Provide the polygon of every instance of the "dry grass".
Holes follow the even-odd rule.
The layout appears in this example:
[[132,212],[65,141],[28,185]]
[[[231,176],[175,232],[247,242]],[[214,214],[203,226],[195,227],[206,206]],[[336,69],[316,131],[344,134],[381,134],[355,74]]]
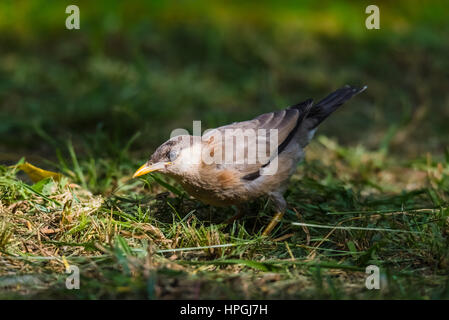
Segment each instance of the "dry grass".
[[[18,178],[16,167],[1,167],[0,187],[2,194],[0,205],[1,226],[0,231],[0,283],[4,296],[38,297],[143,298],[316,298],[444,297],[447,292],[447,277],[445,273],[448,263],[447,234],[449,230],[447,199],[448,164],[427,159],[403,165],[392,161],[379,152],[367,152],[358,148],[344,148],[321,136],[319,142],[311,146],[306,165],[300,167],[293,179],[288,193],[289,213],[271,239],[261,237],[260,232],[270,215],[270,205],[263,200],[250,205],[247,217],[231,226],[222,224],[226,216],[232,214],[232,210],[220,210],[202,205],[188,197],[174,183],[169,187],[174,192],[162,192],[163,188],[151,180],[132,181],[121,178],[123,184],[101,195],[95,195],[78,185],[76,176],[63,178],[58,183],[50,179],[30,185]],[[364,268],[370,264],[379,265],[383,271],[384,290],[374,292],[364,289]],[[64,289],[65,263],[79,265],[82,271],[82,290],[75,292]],[[84,161],[78,164],[80,174],[85,174]],[[324,152],[326,160],[319,160]]]

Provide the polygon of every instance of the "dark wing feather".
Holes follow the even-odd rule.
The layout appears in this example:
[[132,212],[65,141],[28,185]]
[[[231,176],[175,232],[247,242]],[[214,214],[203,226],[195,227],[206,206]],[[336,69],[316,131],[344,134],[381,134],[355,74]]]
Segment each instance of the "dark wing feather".
[[[266,129],[268,134],[270,129],[276,129],[278,133],[277,146],[270,151],[269,146],[271,135],[263,136],[257,136],[257,145],[265,143],[267,152],[265,162],[248,163],[247,159],[248,155],[249,142],[245,138],[244,145],[244,150],[243,154],[237,156],[241,158],[234,157],[234,163],[230,164],[224,164],[220,167],[224,169],[230,169],[237,170],[241,176],[248,180],[257,178],[260,168],[269,163],[269,159],[283,151],[293,137],[302,121],[304,120],[312,105],[312,100],[308,100],[283,110],[263,114],[249,121],[239,122],[217,128],[206,133],[203,137],[203,147],[207,148],[211,151],[221,148],[223,154],[226,143],[235,143],[235,140],[228,139],[225,134],[226,130],[233,130],[240,129],[244,130],[249,129],[255,130]],[[210,139],[218,131],[223,139]],[[244,163],[236,164],[237,159]]]
[[[244,141],[243,151],[240,157],[235,157],[233,163],[229,164],[224,163],[219,169],[230,170],[238,173],[240,177],[246,180],[252,180],[256,179],[260,176],[259,172],[261,168],[269,164],[270,160],[278,154],[282,153],[292,140],[300,127],[304,127],[311,132],[325,119],[340,106],[350,98],[366,89],[366,87],[360,88],[345,86],[328,95],[328,96],[314,105],[311,99],[290,107],[284,110],[263,114],[251,120],[242,122],[235,123],[212,130],[203,136],[203,140],[207,150],[215,150],[220,149],[224,152],[224,146],[228,143],[234,143],[229,139],[209,139],[215,132],[219,132],[223,138],[227,129],[254,129],[252,130],[265,129],[267,130],[274,129],[278,130],[277,148],[273,148],[268,155],[268,161],[263,163],[259,161],[255,163],[248,164],[245,158],[248,156],[248,150],[250,146],[247,140]],[[257,146],[261,143],[266,143],[266,150],[269,150],[270,136],[262,137],[257,136]],[[243,162],[241,164],[236,164],[237,159]]]
[[365,86],[361,88],[356,88],[346,85],[346,86],[335,91],[314,105],[307,116],[306,125],[309,130],[313,130],[332,113],[339,107],[348,100],[355,95],[365,90],[367,87]]

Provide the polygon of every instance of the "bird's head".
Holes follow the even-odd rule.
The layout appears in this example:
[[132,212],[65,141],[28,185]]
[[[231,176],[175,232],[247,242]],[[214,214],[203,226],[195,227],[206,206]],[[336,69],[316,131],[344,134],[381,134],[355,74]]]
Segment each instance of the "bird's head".
[[148,173],[157,171],[163,173],[177,175],[181,174],[185,171],[188,171],[194,164],[193,158],[196,158],[195,146],[200,142],[194,136],[184,135],[174,137],[167,141],[157,148],[148,161],[143,165],[134,173],[133,178],[144,175]]

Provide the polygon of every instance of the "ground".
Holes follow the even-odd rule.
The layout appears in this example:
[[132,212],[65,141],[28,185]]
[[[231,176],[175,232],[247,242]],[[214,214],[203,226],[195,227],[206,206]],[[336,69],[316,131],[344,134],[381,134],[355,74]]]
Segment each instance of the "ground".
[[[81,30],[71,31],[64,29],[65,3],[46,5],[39,0],[23,3],[19,11],[7,2],[0,4],[0,299],[22,298],[105,299],[109,298],[278,299],[316,298],[333,299],[449,299],[449,187],[448,66],[447,21],[444,2],[431,1],[425,7],[405,1],[381,5],[381,31],[366,31],[364,4],[326,1],[327,6],[292,2],[277,4],[263,0],[258,7],[230,2],[225,5],[182,1],[177,8],[155,2],[144,4],[129,2],[80,2]],[[134,180],[130,176],[177,127],[191,129],[193,120],[202,120],[203,129],[243,120],[311,98],[317,100],[347,83],[369,87],[323,123],[291,181],[286,194],[288,209],[283,221],[268,238],[260,235],[274,211],[268,198],[249,203],[244,218],[229,226],[222,222],[234,214],[233,208],[217,208],[205,205],[188,196],[177,183],[157,173]],[[65,270],[68,265],[80,268],[80,290],[67,290]],[[26,162],[59,174],[38,181],[23,171]],[[372,265],[380,267],[380,290],[366,288],[366,267]]]

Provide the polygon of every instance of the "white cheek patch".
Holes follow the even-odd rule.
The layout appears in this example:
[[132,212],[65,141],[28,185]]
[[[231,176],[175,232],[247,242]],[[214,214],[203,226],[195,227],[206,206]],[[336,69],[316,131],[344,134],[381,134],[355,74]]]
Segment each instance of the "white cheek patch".
[[198,166],[201,162],[201,144],[196,144],[192,146],[191,147],[182,149],[179,155],[175,161],[176,164],[179,170],[185,172],[191,170],[192,167]]

